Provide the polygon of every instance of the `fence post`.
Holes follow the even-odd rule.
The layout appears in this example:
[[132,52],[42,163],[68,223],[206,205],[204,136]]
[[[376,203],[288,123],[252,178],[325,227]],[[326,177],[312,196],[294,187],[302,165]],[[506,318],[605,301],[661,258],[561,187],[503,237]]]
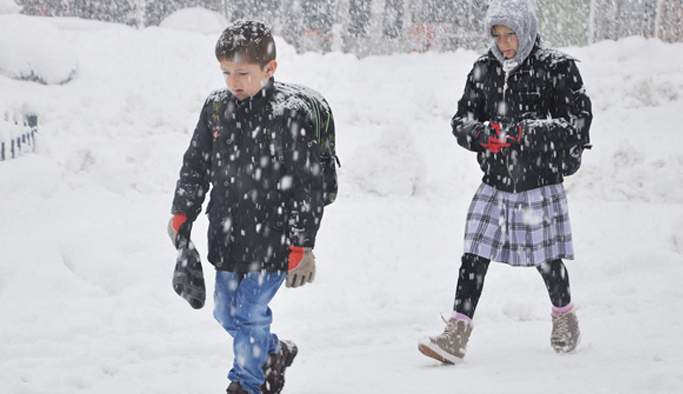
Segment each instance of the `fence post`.
[[37,115],[15,115],[13,121],[7,118],[7,113],[4,121],[0,119],[1,122],[10,124],[0,133],[0,161],[16,158],[24,152],[35,152],[35,135],[37,132]]

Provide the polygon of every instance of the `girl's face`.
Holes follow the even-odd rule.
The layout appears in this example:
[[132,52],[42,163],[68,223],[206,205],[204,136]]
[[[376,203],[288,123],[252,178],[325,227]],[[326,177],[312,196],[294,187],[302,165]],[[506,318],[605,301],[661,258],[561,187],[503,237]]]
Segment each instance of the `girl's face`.
[[504,54],[506,58],[512,58],[516,55],[519,45],[518,38],[513,30],[507,26],[503,25],[495,25],[492,29],[492,35],[496,43],[499,50]]

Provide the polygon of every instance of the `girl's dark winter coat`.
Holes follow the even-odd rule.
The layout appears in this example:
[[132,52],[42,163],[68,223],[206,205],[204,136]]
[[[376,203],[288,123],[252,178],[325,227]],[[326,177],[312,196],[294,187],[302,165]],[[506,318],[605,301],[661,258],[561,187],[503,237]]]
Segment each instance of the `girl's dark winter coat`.
[[[585,92],[582,79],[573,59],[567,55],[543,45],[537,40],[532,51],[522,64],[507,76],[500,61],[490,51],[477,60],[467,78],[464,94],[458,103],[458,110],[452,120],[453,132],[459,144],[469,150],[477,152],[477,158],[484,173],[483,182],[500,190],[511,192],[518,192],[563,182],[560,165],[564,149],[586,141],[592,118],[591,103]],[[504,148],[498,153],[493,153],[477,142],[477,134],[485,121],[506,123],[513,126],[509,131],[517,133],[521,124],[523,132],[521,143]]]
[[[227,90],[217,91],[206,100],[189,147],[185,154],[173,203],[172,214],[185,213],[190,221],[194,221],[201,211],[201,207],[211,184],[211,198],[207,208],[209,219],[209,260],[217,269],[236,272],[261,271],[286,271],[290,246],[313,247],[323,213],[322,182],[319,165],[319,147],[307,107],[288,94],[284,84],[276,83],[271,79],[258,95],[239,103]],[[280,133],[283,152],[278,154],[273,138],[269,133]]]

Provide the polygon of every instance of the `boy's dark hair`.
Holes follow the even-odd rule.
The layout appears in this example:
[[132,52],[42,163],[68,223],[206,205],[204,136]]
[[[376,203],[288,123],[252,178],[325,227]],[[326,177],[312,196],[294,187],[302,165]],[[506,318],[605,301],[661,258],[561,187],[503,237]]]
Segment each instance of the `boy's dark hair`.
[[236,62],[242,62],[254,64],[259,64],[262,69],[267,63],[276,58],[276,48],[271,29],[262,22],[247,20],[237,20],[225,29],[216,43],[215,53],[217,60],[230,60]]

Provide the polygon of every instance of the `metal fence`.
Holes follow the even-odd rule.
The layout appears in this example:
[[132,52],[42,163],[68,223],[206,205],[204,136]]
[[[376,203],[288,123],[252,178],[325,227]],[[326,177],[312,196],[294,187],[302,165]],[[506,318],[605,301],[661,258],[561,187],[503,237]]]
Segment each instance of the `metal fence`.
[[9,113],[6,113],[4,119],[0,119],[0,161],[3,161],[15,158],[21,155],[34,152],[35,147],[35,138],[37,131],[37,116],[33,115],[26,116],[19,114],[10,115]]

